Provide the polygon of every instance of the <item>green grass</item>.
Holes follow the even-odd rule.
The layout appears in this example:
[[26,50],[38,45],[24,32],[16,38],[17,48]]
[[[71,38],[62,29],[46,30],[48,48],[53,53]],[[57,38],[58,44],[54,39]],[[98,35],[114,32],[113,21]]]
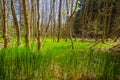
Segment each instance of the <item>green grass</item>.
[[[83,42],[79,41],[75,42],[75,50],[71,50],[71,45],[70,41],[66,42],[64,41],[66,40],[61,40],[61,42],[60,43],[54,42],[50,39],[46,39],[42,47],[42,49],[41,51],[37,51],[37,45],[33,43],[30,49],[22,46],[21,47],[13,46],[9,48],[0,50],[0,80],[53,80],[57,78],[61,80],[60,78],[68,80],[89,80],[87,79],[94,80],[114,80],[114,69],[115,63],[112,58],[111,53],[103,51],[97,50],[91,50],[87,47],[94,43]],[[98,45],[99,48],[102,44]],[[107,46],[105,43],[103,46]]]

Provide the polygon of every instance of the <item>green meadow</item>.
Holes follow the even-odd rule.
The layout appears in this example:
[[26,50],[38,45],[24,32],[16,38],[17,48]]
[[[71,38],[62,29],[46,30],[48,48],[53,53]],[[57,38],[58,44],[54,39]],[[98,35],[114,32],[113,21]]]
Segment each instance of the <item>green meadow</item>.
[[95,49],[89,49],[88,47],[94,43],[92,42],[82,42],[81,40],[77,40],[74,42],[75,46],[75,50],[72,50],[71,47],[71,43],[68,39],[67,43],[63,38],[59,43],[57,42],[53,42],[53,40],[51,39],[45,39],[44,43],[42,43],[42,48],[39,52],[37,49],[37,44],[33,41],[31,41],[31,46],[32,47],[28,48],[23,45],[19,46],[20,47],[10,44],[9,48],[5,49],[1,48],[0,51],[0,80],[115,80],[116,74],[119,74],[118,72],[116,73],[116,63],[114,60],[111,52],[104,50],[102,50],[99,48],[104,47],[110,47],[110,45],[101,43],[96,46]]

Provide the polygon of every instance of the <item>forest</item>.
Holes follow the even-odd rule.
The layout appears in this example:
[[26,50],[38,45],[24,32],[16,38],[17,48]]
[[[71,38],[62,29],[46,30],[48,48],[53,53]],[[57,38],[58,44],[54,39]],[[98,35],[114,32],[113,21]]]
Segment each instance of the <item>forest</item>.
[[120,6],[120,0],[0,0],[0,80],[120,80]]

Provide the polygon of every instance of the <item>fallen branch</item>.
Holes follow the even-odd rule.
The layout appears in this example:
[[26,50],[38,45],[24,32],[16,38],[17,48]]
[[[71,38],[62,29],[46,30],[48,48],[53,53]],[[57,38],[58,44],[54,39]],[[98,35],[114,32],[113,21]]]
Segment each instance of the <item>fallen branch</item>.
[[[87,48],[91,48],[90,49],[92,48],[98,44],[99,43],[104,41],[105,40],[107,39],[105,38],[106,39],[102,39],[96,42],[92,45]],[[107,36],[110,37],[116,33],[116,32],[120,31],[120,29],[118,29],[112,33]]]
[[90,49],[95,46],[99,43],[103,41],[101,38],[100,40],[96,42],[92,45],[87,48],[91,48]]

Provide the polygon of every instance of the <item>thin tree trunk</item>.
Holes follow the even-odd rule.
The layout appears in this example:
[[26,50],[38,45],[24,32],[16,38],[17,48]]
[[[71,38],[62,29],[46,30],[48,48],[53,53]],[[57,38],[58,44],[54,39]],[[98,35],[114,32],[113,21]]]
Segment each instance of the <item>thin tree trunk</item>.
[[[76,5],[75,8],[73,12],[71,12],[71,14],[70,17],[68,18],[68,21],[67,21],[67,27],[69,27],[69,37],[70,37],[71,42],[73,51],[75,49],[74,42],[72,38],[72,27],[71,26],[72,26],[72,19],[74,14],[74,15],[77,7],[78,0],[76,1]],[[71,6],[73,3],[71,3]],[[67,14],[68,14],[68,11],[67,11]],[[67,15],[67,17],[69,16]],[[71,8],[72,9],[72,8]],[[72,11],[72,10],[71,10]]]
[[20,28],[17,20],[16,13],[14,5],[14,0],[11,0],[11,5],[12,15],[14,20],[14,24],[16,28],[17,40],[18,47],[21,43],[20,38]]
[[52,19],[52,7],[51,10],[49,17],[49,20],[47,26],[45,30],[45,37],[46,35],[50,25],[50,23]]
[[55,9],[55,0],[53,0],[53,22],[54,20],[53,24],[54,22],[53,31],[53,41],[55,41],[55,36],[56,32],[55,28],[56,30],[56,22]]
[[[35,6],[34,9],[34,15],[33,13],[34,19],[33,18],[34,22],[34,27],[33,34],[34,32],[34,37],[37,39],[38,34],[37,29],[37,17],[36,19],[37,13],[37,6]],[[34,4],[37,5],[37,3]]]
[[83,13],[82,18],[82,41],[84,41],[85,35],[86,22],[87,12],[88,8],[88,4],[89,0],[86,0],[85,2],[84,9],[82,15]]
[[43,28],[44,24],[44,12],[45,14],[44,5],[44,0],[42,0],[42,4],[41,5],[42,9],[41,16],[41,22],[40,26],[41,30],[41,36],[45,35],[44,34],[44,26]]
[[68,6],[69,8],[68,4],[69,2],[70,1],[66,0],[66,8],[67,12],[66,17],[66,40],[64,41],[67,41],[67,39],[69,36],[69,30],[68,21],[69,15],[68,17],[69,13],[69,9]]
[[34,16],[35,18],[34,13],[34,0],[31,0],[31,23],[30,24],[31,36],[34,37],[33,34],[33,28],[35,27],[34,22]]
[[61,30],[61,14],[62,4],[62,0],[59,0],[59,8],[58,21],[58,38],[57,42],[59,42],[60,38]]
[[107,17],[108,5],[108,0],[107,0],[105,1],[104,2],[105,13],[104,17],[103,30],[103,43],[104,41],[105,40],[107,35],[106,36],[107,32]]
[[26,29],[26,33],[25,38],[26,46],[29,47],[30,47],[30,26],[29,17],[27,4],[27,2],[26,4],[27,0],[22,0],[23,4],[24,12],[24,17]]
[[40,8],[39,1],[40,0],[37,0],[37,7],[38,15],[37,28],[38,32],[37,30],[38,34],[38,39],[37,37],[38,43],[38,50],[42,49],[41,48],[40,35],[40,13],[39,6]]
[[8,46],[8,41],[7,28],[7,9],[6,0],[3,0],[3,7],[4,15],[3,13],[4,16],[3,21],[4,19],[4,24],[2,25],[4,25],[3,29],[3,33],[4,43],[4,48],[7,48]]
[[[52,7],[54,6],[54,2],[52,3],[51,1],[50,5],[51,3],[50,7],[50,11],[51,9],[49,16],[49,18],[46,29],[45,28],[45,32],[43,40],[45,39],[50,26],[50,22],[52,22],[52,18],[53,8]],[[51,32],[52,30],[52,25],[51,27]]]
[[98,7],[98,13],[96,19],[97,17],[97,25],[95,27],[95,35],[94,33],[95,37],[95,41],[99,40],[98,39],[97,37],[99,29],[98,31],[99,26],[98,28],[98,26],[101,25],[100,22],[101,16],[100,12],[100,8],[102,1],[100,0],[99,0],[98,4],[99,2]]
[[[2,21],[0,21],[1,22],[1,26],[5,26],[4,25],[4,22],[3,24],[4,19],[2,18],[4,18],[3,11],[3,4],[2,0],[0,0],[0,12],[1,10],[0,15]],[[4,27],[0,28],[1,29],[3,30],[3,28]]]
[[107,36],[110,32],[111,23],[112,17],[112,11],[113,5],[112,0],[110,2],[110,6],[108,7],[109,13],[110,14],[107,14],[108,18],[107,22],[108,20],[107,24],[106,37],[107,41],[109,37]]

